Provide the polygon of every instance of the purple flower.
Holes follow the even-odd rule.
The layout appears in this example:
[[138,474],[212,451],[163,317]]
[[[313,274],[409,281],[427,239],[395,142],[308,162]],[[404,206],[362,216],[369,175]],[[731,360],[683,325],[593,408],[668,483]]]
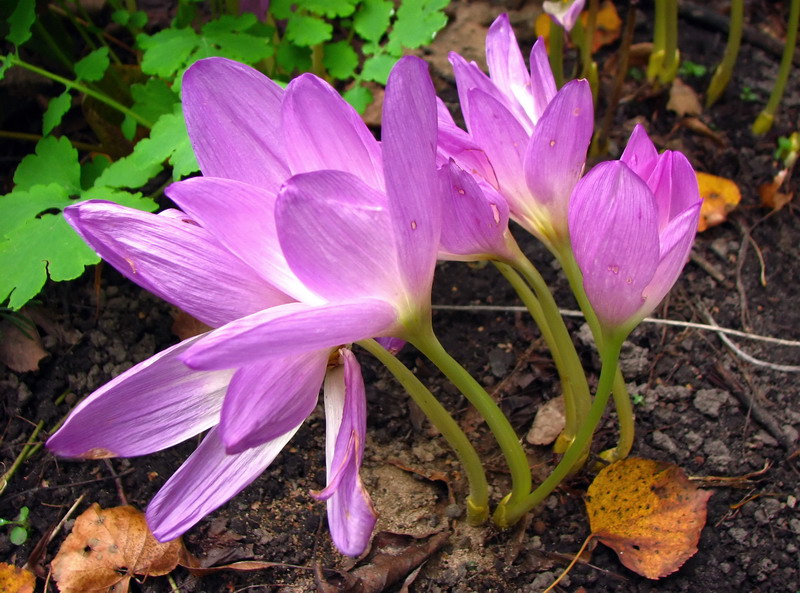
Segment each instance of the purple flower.
[[571,31],[578,19],[585,4],[585,0],[551,0],[543,2],[542,9],[559,25],[567,31]]
[[[347,205],[333,199],[354,186],[354,212],[377,216],[384,222],[371,245],[373,251],[382,251],[388,240],[395,248],[375,266],[395,265],[389,284],[375,291],[414,317],[429,310],[429,293],[438,236],[437,209],[423,203],[436,185],[434,162],[436,128],[432,86],[420,62],[406,60],[393,77],[385,118],[386,154],[397,170],[384,173],[379,146],[355,112],[324,82],[310,75],[295,79],[285,91],[249,67],[217,58],[201,61],[188,70],[183,84],[184,106],[190,137],[205,176],[172,185],[167,194],[185,210],[152,215],[103,202],[87,202],[66,211],[68,220],[103,257],[133,281],[223,332],[251,316],[280,319],[307,316],[313,304],[330,311],[335,293],[314,282],[304,283],[289,265],[278,237],[275,207],[279,189],[293,173],[302,173],[284,189],[285,216],[293,220],[293,209],[315,219],[330,210],[346,217]],[[328,486],[317,496],[327,500],[332,538],[342,552],[356,556],[366,547],[376,516],[358,475],[364,445],[364,387],[354,356],[338,347],[351,341],[350,319],[367,320],[358,332],[391,335],[398,324],[397,310],[385,301],[362,299],[344,306],[333,318],[290,330],[295,341],[306,341],[303,347],[273,349],[272,354],[236,358],[223,370],[190,370],[182,362],[193,345],[208,346],[203,336],[187,340],[134,367],[87,398],[48,443],[53,452],[66,456],[91,458],[142,455],[168,447],[211,428],[199,448],[157,494],[146,512],[153,531],[162,541],[176,536],[232,497],[263,472],[313,409],[332,353],[338,353],[344,372],[329,371],[325,392],[328,438]],[[359,281],[356,253],[332,273]],[[290,204],[310,190],[321,210]],[[290,235],[304,224],[299,217],[285,226]],[[408,170],[418,171],[418,186],[405,181]],[[383,189],[405,201],[391,206]],[[401,245],[390,238],[407,235]],[[330,190],[316,196],[319,184]],[[327,329],[325,340],[315,334]]]
[[239,0],[239,10],[240,14],[245,13],[253,13],[260,21],[265,21],[269,10],[269,0]]
[[569,226],[574,255],[582,272],[586,294],[605,331],[629,331],[655,308],[676,281],[689,255],[696,232],[701,203],[695,174],[689,162],[680,152],[667,151],[659,155],[641,126],[637,126],[620,160],[602,163],[593,168],[576,186],[570,201]]
[[[570,194],[582,173],[593,128],[593,107],[589,84],[584,80],[572,81],[557,92],[542,39],[538,39],[531,52],[529,73],[506,15],[501,15],[491,26],[485,43],[490,77],[483,74],[475,63],[467,63],[459,54],[451,53],[450,60],[454,68],[462,110],[474,147],[464,142],[459,145],[457,136],[445,125],[444,139],[449,142],[439,148],[495,188],[508,201],[511,217],[551,247],[558,248],[568,240],[567,213]],[[486,166],[475,166],[462,160],[463,154],[471,155],[473,162],[476,147],[485,152],[492,173],[487,173]]]

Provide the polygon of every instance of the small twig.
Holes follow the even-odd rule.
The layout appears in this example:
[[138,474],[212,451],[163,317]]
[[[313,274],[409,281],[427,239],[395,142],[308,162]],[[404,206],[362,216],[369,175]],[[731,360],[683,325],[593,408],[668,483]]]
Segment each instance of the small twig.
[[44,425],[44,421],[39,421],[27,442],[8,470],[0,476],[0,493],[1,495],[6,488],[9,480],[14,474],[21,464],[30,456],[32,448],[35,446],[34,440]]
[[737,256],[736,275],[736,286],[739,296],[741,321],[742,327],[746,330],[750,330],[749,320],[747,294],[744,285],[742,272],[750,240],[750,232],[744,223],[739,222],[739,228],[743,235],[740,248]]
[[[800,347],[800,341],[765,336],[719,326],[698,323],[648,317],[641,322],[655,324],[710,331],[719,334],[724,334],[752,340],[765,342],[783,346]],[[443,311],[482,312],[504,312],[511,313],[528,311],[524,306],[475,305],[463,306],[459,305],[434,305],[432,309]],[[560,309],[559,312],[566,317],[583,318],[582,312],[576,310]]]
[[55,527],[49,537],[47,543],[51,543],[63,527],[63,526],[69,518],[75,511],[80,504],[86,496],[86,491],[80,495],[57,525]]
[[[64,488],[70,488],[92,484],[113,479],[113,476],[84,481],[52,486],[39,486],[11,494],[6,495],[7,497],[14,498],[33,492],[48,490],[54,490]],[[118,479],[134,472],[134,467],[116,475]]]
[[692,251],[690,257],[692,262],[702,269],[718,283],[723,284],[726,279],[723,273],[707,260],[699,254],[693,250]]
[[111,473],[115,483],[117,490],[118,495],[120,499],[122,505],[128,505],[128,501],[126,496],[124,490],[121,480],[113,467],[110,460],[106,458],[103,460],[107,468]]

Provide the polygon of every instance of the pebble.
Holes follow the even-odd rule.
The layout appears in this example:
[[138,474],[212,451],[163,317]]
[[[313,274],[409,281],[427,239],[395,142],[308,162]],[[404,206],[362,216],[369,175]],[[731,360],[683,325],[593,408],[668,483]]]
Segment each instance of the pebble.
[[696,392],[693,402],[693,404],[696,409],[705,415],[712,418],[719,418],[720,412],[722,406],[728,404],[730,400],[729,394],[725,391],[718,389],[703,389]]

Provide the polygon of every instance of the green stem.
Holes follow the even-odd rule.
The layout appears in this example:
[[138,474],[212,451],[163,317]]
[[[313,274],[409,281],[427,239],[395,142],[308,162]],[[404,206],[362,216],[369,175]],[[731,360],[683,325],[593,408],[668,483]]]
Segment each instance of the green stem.
[[583,454],[585,448],[590,446],[592,437],[601,420],[609,398],[616,373],[620,347],[625,335],[610,337],[605,340],[607,346],[601,352],[602,368],[594,401],[584,422],[575,440],[552,472],[539,487],[521,501],[504,500],[496,509],[493,518],[497,526],[504,527],[512,525],[526,513],[541,503],[569,474],[573,466]]
[[647,71],[647,77],[648,81],[652,82],[656,80],[662,70],[665,57],[665,51],[667,32],[667,0],[655,0],[654,29],[653,48],[649,59]]
[[708,88],[705,105],[707,109],[718,100],[726,88],[732,76],[733,70],[739,51],[743,31],[744,13],[744,0],[731,0],[730,25],[727,42],[722,61],[716,68]]
[[[558,306],[542,276],[528,258],[520,250],[512,264],[534,291],[539,300],[545,325],[551,330],[553,346],[548,342],[558,371],[564,393],[566,422],[565,429],[556,445],[556,452],[564,452],[573,439],[591,405],[591,396],[584,370],[569,332],[559,311]],[[572,400],[568,405],[568,399]]]
[[679,65],[678,34],[678,5],[677,0],[663,0],[666,4],[666,34],[664,50],[664,57],[661,71],[659,75],[659,79],[662,84],[667,84],[672,82],[677,74]]
[[427,331],[421,329],[413,333],[409,341],[439,368],[477,410],[486,422],[494,436],[508,464],[512,482],[512,488],[509,496],[512,501],[522,498],[530,491],[532,484],[530,469],[526,455],[516,434],[508,419],[484,389],[443,347],[431,329]]
[[92,97],[124,114],[129,116],[145,127],[152,128],[153,123],[144,118],[127,107],[105,95],[87,87],[76,81],[70,80],[40,68],[34,65],[21,60],[18,56],[12,54],[8,58],[13,65],[17,65],[55,81],[60,83],[67,87]]
[[582,63],[582,76],[589,81],[594,103],[596,104],[599,90],[599,85],[597,65],[592,58],[592,46],[596,27],[597,15],[599,8],[599,0],[590,0],[587,24],[581,49]]
[[552,70],[557,88],[561,88],[564,82],[563,63],[563,53],[564,29],[551,19],[550,26],[549,45],[550,53],[549,57]]
[[45,421],[41,420],[36,426],[27,442],[8,470],[0,477],[0,495],[4,491],[7,486],[9,480],[14,474],[21,464],[32,454],[32,450],[37,446],[33,442],[36,438],[43,427]]
[[783,54],[775,84],[767,104],[752,126],[752,132],[758,135],[766,133],[773,125],[775,114],[785,91],[785,87],[792,67],[792,60],[797,38],[798,24],[800,20],[800,0],[792,0],[791,2],[786,41]]
[[[615,406],[618,415],[619,431],[618,443],[616,447],[601,454],[605,459],[616,460],[624,458],[629,454],[633,444],[635,429],[633,409],[621,370],[617,367],[612,388]],[[572,291],[589,326],[597,347],[601,353],[605,347],[604,340],[604,334],[596,314],[587,297],[583,285],[582,274],[571,249],[567,246],[557,251],[557,257],[568,280]]]
[[465,471],[469,486],[469,495],[467,501],[467,516],[470,525],[480,525],[488,518],[489,506],[487,482],[479,456],[465,434],[452,417],[442,405],[409,369],[375,340],[369,339],[357,343],[377,358],[393,375],[445,439],[457,455]]

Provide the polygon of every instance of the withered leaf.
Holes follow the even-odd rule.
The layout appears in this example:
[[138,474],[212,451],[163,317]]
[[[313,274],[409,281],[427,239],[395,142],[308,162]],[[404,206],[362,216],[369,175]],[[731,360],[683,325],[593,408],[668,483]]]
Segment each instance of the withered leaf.
[[180,538],[164,543],[158,542],[148,528],[143,513],[131,506],[122,506],[104,510],[95,502],[76,519],[72,532],[63,543],[52,563],[53,575],[62,593],[114,592],[121,593],[127,591],[130,580],[134,575],[149,576],[159,576],[167,574],[176,567],[182,555],[183,545]]
[[33,573],[23,568],[20,568],[12,564],[8,564],[4,562],[0,562],[0,593],[34,593],[35,583],[35,577]]
[[711,492],[698,489],[677,465],[639,458],[629,458],[611,464],[600,472],[588,489],[586,503],[593,537],[616,551],[621,562],[630,569],[647,578],[658,579],[674,572],[697,551],[697,543],[706,520],[706,508]]
[[698,225],[698,231],[701,232],[710,227],[718,225],[726,220],[728,214],[737,207],[741,200],[741,194],[739,188],[732,180],[698,171],[697,177],[700,195],[703,200],[700,219]]
[[702,114],[702,106],[696,92],[679,78],[675,78],[671,86],[667,109],[675,112],[680,116],[695,116]]

